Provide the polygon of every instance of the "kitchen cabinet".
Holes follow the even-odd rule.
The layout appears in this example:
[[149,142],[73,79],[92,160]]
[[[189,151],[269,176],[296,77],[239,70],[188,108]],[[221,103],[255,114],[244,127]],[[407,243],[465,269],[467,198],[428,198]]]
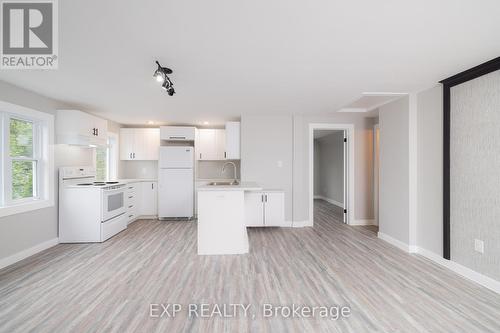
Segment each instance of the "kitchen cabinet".
[[120,128],[120,160],[158,160],[160,141],[160,130],[157,128]]
[[245,192],[245,219],[247,227],[258,227],[281,226],[285,226],[284,215],[284,191],[256,191],[254,192]]
[[251,227],[264,227],[264,213],[263,192],[245,192],[245,220],[246,226]]
[[225,129],[225,159],[236,160],[240,159],[240,122],[226,122]]
[[141,195],[139,199],[140,200],[139,209],[139,216],[154,216],[158,215],[157,200],[158,202],[157,195],[157,182],[140,182],[141,191]]
[[196,127],[180,126],[160,126],[160,140],[177,141],[194,141],[195,139]]
[[133,222],[137,217],[138,211],[137,207],[138,199],[141,196],[138,193],[140,183],[129,183],[125,192],[126,214],[127,224],[129,224]]
[[197,152],[196,156],[198,160],[235,160],[240,159],[240,122],[226,122],[226,129],[199,129],[197,132],[197,136],[195,144]]
[[107,121],[103,119],[78,110],[58,110],[56,117],[56,128],[57,142],[62,144],[83,145],[107,145]]
[[145,217],[158,216],[157,195],[157,181],[138,181],[136,182],[131,182],[127,184],[125,196],[127,224],[129,224],[138,218]]
[[224,160],[226,155],[225,148],[225,129],[199,129],[196,142],[196,152],[197,160]]

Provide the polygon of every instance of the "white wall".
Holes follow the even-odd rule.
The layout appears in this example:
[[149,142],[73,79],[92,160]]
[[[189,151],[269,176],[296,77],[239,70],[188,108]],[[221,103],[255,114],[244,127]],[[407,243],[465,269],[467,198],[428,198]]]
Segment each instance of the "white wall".
[[409,199],[410,192],[409,185],[409,98],[405,97],[385,105],[379,108],[380,142],[380,168],[379,211],[379,232],[389,236],[405,244],[409,244]]
[[293,120],[291,116],[243,116],[241,120],[241,175],[242,181],[255,181],[265,188],[270,189],[280,189],[285,191],[285,220],[292,221],[292,205],[293,155]]
[[[51,241],[58,237],[58,222],[57,197],[58,189],[57,185],[58,179],[58,175],[57,170],[59,166],[66,166],[70,165],[74,162],[78,164],[88,164],[93,162],[92,153],[91,149],[84,149],[76,147],[56,145],[55,150],[55,168],[53,171],[55,174],[55,206],[0,218],[0,260],[45,242]],[[57,101],[0,81],[0,100],[30,108],[55,115],[55,110],[59,108],[71,108],[71,106],[65,104]]]
[[440,256],[443,254],[443,141],[443,104],[442,87],[439,85],[431,89],[425,91],[418,94],[417,100],[418,106],[418,122],[417,126],[418,144],[418,200],[417,243],[418,247],[428,250]]
[[347,113],[332,113],[332,115],[326,116],[310,116],[298,115],[294,116],[293,127],[293,144],[294,156],[293,179],[293,217],[295,222],[309,221],[309,124],[314,123],[323,123],[354,124],[354,136],[355,140],[354,155],[355,162],[354,179],[354,197],[355,220],[374,219],[373,204],[373,127],[375,115],[370,115]]
[[[321,196],[335,201],[342,204],[344,203],[344,152],[343,148],[344,144],[344,135],[343,131],[332,131],[332,133],[318,139],[315,139],[315,145],[317,142],[318,149],[315,153],[315,160],[314,162],[315,172],[314,176],[315,186],[319,187],[315,193]],[[317,169],[316,162],[318,165],[318,171]]]

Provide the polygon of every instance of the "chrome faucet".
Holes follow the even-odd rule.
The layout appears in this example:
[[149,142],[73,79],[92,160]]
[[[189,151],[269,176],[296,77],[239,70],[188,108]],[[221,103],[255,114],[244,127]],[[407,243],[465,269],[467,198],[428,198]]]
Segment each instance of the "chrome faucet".
[[231,181],[231,185],[238,185],[239,183],[237,179],[237,168],[234,162],[230,161],[227,161],[222,167],[221,173],[221,177],[224,172],[226,167],[228,164],[233,166],[233,175],[234,177],[232,183]]

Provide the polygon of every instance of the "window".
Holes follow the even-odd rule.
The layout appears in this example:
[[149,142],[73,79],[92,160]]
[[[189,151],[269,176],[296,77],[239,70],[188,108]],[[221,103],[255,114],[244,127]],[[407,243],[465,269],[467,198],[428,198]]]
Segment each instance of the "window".
[[104,180],[102,181],[108,180],[108,176],[109,154],[109,149],[108,145],[103,147],[97,147],[96,150],[96,179],[99,180]]
[[99,180],[113,180],[117,178],[117,163],[118,157],[117,146],[118,138],[116,134],[112,133],[108,133],[109,135],[106,146],[96,148],[95,153],[96,179]]
[[0,101],[1,141],[0,146],[2,153],[2,158],[0,165],[0,217],[30,210],[37,209],[53,205],[53,154],[49,148],[53,143],[53,116],[49,114],[6,103]]
[[10,165],[10,169],[12,173],[11,190],[11,201],[37,197],[37,177],[39,164],[37,158],[38,152],[34,144],[33,139],[36,135],[36,127],[38,126],[31,121],[8,117],[9,125]]

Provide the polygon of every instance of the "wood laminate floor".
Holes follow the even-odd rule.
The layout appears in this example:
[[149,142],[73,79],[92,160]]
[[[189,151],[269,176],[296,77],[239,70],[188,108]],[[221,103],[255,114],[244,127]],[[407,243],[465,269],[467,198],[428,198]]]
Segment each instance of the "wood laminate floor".
[[[0,332],[284,332],[500,332],[500,296],[449,271],[417,255],[409,255],[378,239],[375,227],[352,227],[339,223],[340,213],[331,205],[323,201],[315,201],[315,228],[257,228],[249,230],[250,253],[246,255],[224,256],[197,256],[196,251],[196,224],[192,222],[136,221],[127,230],[102,244],[61,244],[0,271]],[[265,302],[277,305],[350,306],[351,316],[341,320],[321,318],[262,318],[261,307]],[[238,303],[251,304],[250,310],[255,316],[232,318],[188,318],[187,306],[191,303]],[[184,309],[174,318],[153,318],[149,316],[151,303],[181,303]]]

